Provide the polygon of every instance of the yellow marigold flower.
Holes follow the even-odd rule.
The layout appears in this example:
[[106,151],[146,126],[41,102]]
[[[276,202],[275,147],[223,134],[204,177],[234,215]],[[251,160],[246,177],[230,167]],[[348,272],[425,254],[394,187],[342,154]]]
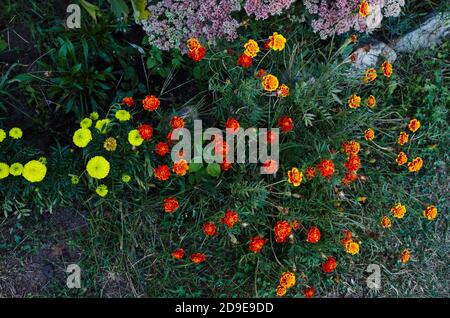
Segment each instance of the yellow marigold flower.
[[20,163],[16,162],[11,165],[9,169],[10,174],[14,176],[20,176],[22,174],[23,170],[23,165]]
[[401,254],[399,259],[401,263],[407,263],[410,259],[410,253],[408,249],[404,249]]
[[415,119],[411,119],[409,123],[408,128],[409,128],[411,132],[415,133],[420,127],[421,125],[419,120]]
[[292,169],[288,171],[288,182],[292,184],[296,187],[300,185],[302,181],[303,175],[301,171],[300,171],[296,168],[292,168]]
[[143,143],[144,139],[141,136],[138,130],[134,129],[136,130],[131,130],[128,135],[128,139],[129,143],[133,146],[139,146]]
[[95,156],[88,161],[86,168],[88,173],[92,178],[101,179],[105,178],[109,173],[110,169],[110,165],[108,161],[102,156]]
[[436,218],[438,213],[437,208],[433,205],[429,205],[423,212],[424,217],[431,221],[432,220]]
[[423,160],[421,157],[417,157],[407,164],[409,172],[416,172],[420,171],[423,165]]
[[286,40],[283,35],[279,34],[276,32],[274,32],[272,36],[269,37],[269,40],[268,44],[269,48],[270,48],[275,51],[279,51],[283,50],[285,46]]
[[2,129],[0,129],[0,143],[3,142],[6,137],[6,132]]
[[390,217],[384,216],[381,221],[381,224],[383,228],[390,228],[392,226],[391,219],[389,218]]
[[279,285],[276,290],[276,295],[280,297],[284,296],[286,294],[287,290],[286,288],[280,285]]
[[354,240],[350,240],[346,242],[345,246],[346,252],[352,255],[359,253],[359,245],[358,243],[353,241]]
[[365,140],[370,141],[372,141],[373,140],[375,136],[374,131],[370,128],[369,128],[365,130],[364,135]]
[[12,128],[9,132],[9,136],[14,139],[20,139],[23,135],[23,133],[21,129],[17,127]]
[[249,41],[248,40],[244,46],[245,49],[244,54],[248,56],[249,57],[254,58],[260,50],[260,49],[257,42],[251,39]]
[[103,120],[98,120],[95,125],[95,128],[102,134],[106,133],[106,131],[110,122],[110,120],[108,119],[101,119]]
[[359,108],[360,106],[361,101],[361,97],[357,95],[353,95],[349,97],[348,102],[349,107],[354,109],[355,108]]
[[366,1],[362,1],[359,5],[359,14],[363,17],[365,17],[369,15],[371,10],[371,8],[368,2]]
[[187,40],[187,44],[188,50],[192,50],[196,49],[201,46],[200,41],[199,43],[198,39],[194,38],[191,38]]
[[392,64],[387,61],[384,61],[382,65],[382,69],[383,69],[384,76],[389,77],[391,76],[393,72],[393,68]]
[[279,95],[277,96],[285,97],[289,96],[289,88],[286,84],[282,84],[279,88],[277,94]]
[[377,73],[375,69],[373,68],[371,68],[367,70],[364,78],[364,83],[368,83],[374,81],[376,78],[377,77]]
[[46,166],[42,163],[36,160],[32,160],[25,164],[25,165],[22,172],[22,176],[28,181],[33,183],[42,181],[45,177],[47,170]]
[[92,135],[90,130],[86,128],[81,128],[76,131],[75,132],[73,136],[73,141],[75,145],[81,148],[83,148],[87,146],[90,142],[92,139]]
[[6,163],[0,162],[0,180],[5,178],[8,177],[9,173],[9,167]]
[[80,181],[78,176],[73,175],[72,177],[71,175],[71,183],[74,185],[78,184],[79,182]]
[[130,182],[131,178],[132,177],[127,174],[125,174],[121,176],[123,177],[121,178],[124,183],[126,183]]
[[375,96],[371,95],[370,95],[367,100],[367,102],[366,102],[368,107],[372,109],[374,108],[376,104],[376,100]]
[[91,127],[93,122],[92,123],[92,119],[88,118],[83,118],[85,119],[81,120],[80,125],[81,128],[86,128],[86,129]]
[[98,120],[99,116],[98,112],[92,112],[90,115],[90,119],[93,120]]
[[404,132],[400,132],[397,142],[399,145],[403,145],[407,143],[409,139],[409,135]]
[[403,165],[408,161],[408,157],[407,156],[404,152],[400,152],[397,156],[396,161],[398,165]]
[[100,184],[100,185],[96,187],[96,192],[99,196],[104,197],[106,196],[108,192],[108,188],[107,187],[105,184]]
[[399,218],[399,219],[403,218],[406,212],[407,211],[405,206],[400,203],[396,203],[391,209],[391,212],[395,218]]
[[279,84],[277,77],[271,74],[267,74],[269,75],[265,75],[262,80],[262,85],[265,91],[272,92],[274,91],[278,88]]
[[296,278],[294,273],[290,272],[283,272],[281,277],[280,280],[280,286],[281,286],[287,289],[292,287],[294,286],[296,282]]
[[117,146],[117,141],[116,139],[112,137],[108,137],[105,141],[103,146],[106,150],[111,152],[116,150]]
[[125,110],[118,110],[115,115],[115,118],[122,122],[130,120],[131,116],[129,112]]

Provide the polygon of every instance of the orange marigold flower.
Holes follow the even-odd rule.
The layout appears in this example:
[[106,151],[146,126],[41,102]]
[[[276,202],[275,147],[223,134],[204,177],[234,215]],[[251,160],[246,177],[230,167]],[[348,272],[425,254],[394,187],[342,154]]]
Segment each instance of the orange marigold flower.
[[352,240],[349,240],[345,245],[346,252],[352,255],[359,253],[359,244],[356,242]]
[[408,128],[409,128],[411,132],[415,133],[420,127],[421,125],[419,120],[415,119],[411,119],[409,123]]
[[232,164],[228,162],[225,161],[221,163],[220,166],[222,171],[228,171],[232,166]]
[[256,73],[256,77],[260,78],[267,74],[267,71],[263,69],[261,69]]
[[366,101],[368,107],[372,109],[375,107],[376,103],[376,99],[374,95],[370,95],[367,99],[367,103]]
[[189,169],[189,166],[186,160],[182,159],[173,163],[172,170],[175,174],[176,174],[180,176],[184,176]]
[[237,63],[240,66],[244,68],[250,68],[252,65],[252,58],[244,53],[242,53],[239,57]]
[[399,261],[402,263],[407,263],[410,259],[410,253],[408,249],[404,249],[401,254],[400,257]]
[[271,74],[266,74],[262,79],[262,86],[266,91],[271,92],[275,91],[278,88],[279,84],[277,77]]
[[183,248],[178,248],[174,250],[171,254],[174,258],[179,259],[180,259],[184,258],[185,254],[185,252]]
[[183,119],[182,118],[178,116],[173,116],[170,122],[170,126],[171,124],[172,129],[183,128],[185,124]]
[[217,229],[216,225],[212,222],[206,222],[205,224],[204,222],[202,229],[203,229],[203,233],[207,236],[215,236],[213,235],[217,234]]
[[307,287],[304,291],[304,293],[303,291],[305,297],[308,298],[313,298],[315,294],[315,292],[314,288],[311,287]]
[[279,88],[277,92],[277,95],[282,97],[286,97],[289,96],[289,88],[286,84],[282,84]]
[[360,149],[360,144],[356,141],[352,140],[348,142],[344,142],[342,145],[342,152],[349,155],[352,154],[353,154],[355,155],[359,153]]
[[274,228],[275,234],[275,239],[277,243],[284,243],[291,234],[292,230],[290,223],[286,221],[278,221],[275,226]]
[[143,108],[146,110],[150,111],[154,111],[159,107],[160,103],[160,101],[156,96],[152,95],[147,95],[143,101]]
[[266,140],[268,144],[272,144],[276,140],[278,139],[278,134],[274,132],[273,132],[270,130],[269,130],[265,133],[266,137]]
[[260,49],[257,42],[251,39],[247,41],[244,46],[245,49],[244,54],[249,57],[252,58],[254,58],[260,50]]
[[284,296],[286,294],[287,290],[286,288],[280,285],[279,285],[276,290],[276,295],[280,297]]
[[292,229],[297,230],[299,230],[301,225],[299,221],[300,220],[295,219],[291,221],[291,225]]
[[365,17],[370,14],[371,9],[369,3],[366,1],[362,1],[359,5],[359,14],[363,17]]
[[391,219],[387,216],[384,216],[381,221],[381,224],[383,228],[390,228],[392,225]]
[[164,181],[169,179],[170,175],[170,171],[168,166],[166,165],[160,165],[155,168],[154,169],[154,173],[156,178],[160,181]]
[[262,165],[262,167],[267,174],[275,174],[278,169],[278,162],[275,160],[266,160]]
[[369,128],[365,130],[364,135],[365,140],[370,141],[372,141],[374,139],[375,135],[374,130],[370,128]]
[[205,255],[206,254],[200,253],[193,253],[195,254],[191,254],[190,259],[193,263],[199,264],[204,262],[206,258]]
[[200,46],[188,51],[188,55],[194,62],[198,62],[202,60],[205,56],[206,55],[206,51],[205,47],[204,47],[200,45]]
[[364,83],[366,83],[371,82],[375,80],[377,76],[377,71],[373,68],[371,68],[367,70],[364,78]]
[[276,32],[274,32],[272,36],[269,37],[268,46],[271,49],[275,51],[279,51],[283,50],[285,46],[286,40],[283,35],[279,34]]
[[355,44],[357,43],[357,38],[358,40],[357,35],[353,34],[352,34],[350,38],[352,43]]
[[384,61],[382,65],[382,69],[383,69],[384,76],[389,77],[391,76],[393,72],[393,68],[392,64],[387,61]]
[[134,105],[134,101],[133,97],[124,97],[122,100],[122,104],[124,104],[130,107]]
[[400,203],[396,203],[391,209],[391,212],[395,218],[399,218],[399,219],[403,218],[406,212],[407,211],[405,206]]
[[224,126],[228,129],[232,130],[232,134],[237,133],[238,129],[240,128],[240,124],[239,123],[236,119],[232,118],[229,118]]
[[288,171],[288,182],[292,184],[295,187],[299,186],[301,184],[303,177],[303,175],[301,171],[300,171],[296,168],[292,168],[292,169]]
[[250,251],[254,252],[255,253],[259,253],[262,249],[267,241],[267,239],[265,239],[259,236],[256,236],[251,239],[249,246]]
[[141,124],[138,128],[139,133],[141,137],[145,140],[147,140],[151,138],[153,134],[153,129],[150,125],[146,124]]
[[175,197],[168,197],[163,200],[164,211],[168,213],[171,213],[175,211],[179,208],[179,204],[177,198]]
[[353,109],[358,108],[360,107],[361,99],[361,97],[357,95],[353,95],[349,97],[348,102],[349,107]]
[[417,157],[407,164],[409,172],[416,172],[420,171],[423,165],[423,160],[421,157]]
[[187,44],[188,50],[193,50],[201,46],[200,42],[195,38],[191,38],[187,40]]
[[222,216],[221,222],[227,226],[228,228],[232,228],[234,225],[238,220],[238,213],[234,211],[230,210],[227,210],[223,217]]
[[431,205],[427,207],[423,212],[424,217],[431,221],[437,217],[438,212],[437,208],[433,205]]
[[291,131],[293,128],[293,119],[285,115],[285,116],[282,117],[278,119],[278,126],[284,133]]
[[305,171],[305,176],[307,177],[308,181],[312,180],[315,176],[316,174],[316,169],[314,167],[308,166]]
[[356,171],[359,169],[360,163],[361,163],[359,158],[358,155],[355,155],[351,154],[348,159],[344,164],[345,167],[350,171]]
[[328,159],[323,159],[317,166],[317,168],[322,176],[328,178],[330,178],[333,174],[335,170],[335,167],[332,161]]
[[353,182],[358,178],[357,174],[356,174],[352,171],[347,171],[344,176],[341,180],[341,184],[345,185],[349,185]]
[[158,155],[163,156],[165,156],[169,151],[169,145],[167,143],[163,142],[158,142],[155,147],[155,151]]
[[403,152],[399,152],[399,154],[397,156],[396,161],[398,165],[404,165],[408,160],[408,159],[407,155]]
[[310,243],[315,243],[319,242],[321,235],[320,230],[315,226],[314,226],[310,228],[307,233],[307,237],[306,241]]
[[286,288],[286,289],[291,288],[295,285],[296,281],[296,277],[294,273],[290,272],[283,272],[280,278],[280,286],[282,286]]
[[336,269],[337,265],[336,259],[334,257],[328,256],[325,262],[323,263],[322,264],[323,271],[326,273],[330,273],[334,271]]
[[345,245],[344,246],[350,241],[352,241],[353,235],[354,234],[350,231],[346,230],[345,232],[344,230],[344,236],[341,240],[341,244]]
[[404,132],[400,132],[399,136],[397,141],[399,145],[403,145],[407,143],[409,139],[409,135]]

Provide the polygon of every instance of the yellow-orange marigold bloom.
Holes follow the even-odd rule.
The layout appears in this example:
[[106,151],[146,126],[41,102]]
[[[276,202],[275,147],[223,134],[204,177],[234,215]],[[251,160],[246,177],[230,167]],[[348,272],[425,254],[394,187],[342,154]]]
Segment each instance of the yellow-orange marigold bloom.
[[193,50],[201,46],[200,42],[195,38],[191,38],[187,40],[187,44],[188,50]]
[[238,220],[238,213],[234,211],[230,210],[228,210],[224,215],[221,220],[221,222],[227,226],[228,228],[232,228],[234,225]]
[[316,173],[316,169],[313,167],[310,166],[306,168],[305,173],[306,178],[307,176],[308,181],[312,180],[315,177]]
[[175,259],[180,259],[184,258],[185,252],[183,248],[178,248],[176,249],[171,253],[172,257],[177,258]]
[[424,217],[431,221],[432,220],[436,218],[438,213],[437,208],[433,205],[431,205],[427,207],[423,212]]
[[360,248],[358,243],[352,240],[349,240],[345,245],[346,252],[352,255],[354,255],[358,253]]
[[301,171],[300,171],[296,168],[292,168],[292,169],[288,171],[288,182],[292,184],[296,187],[300,185],[302,181],[303,175]]
[[289,96],[289,88],[286,84],[282,84],[278,90],[277,94],[279,95],[277,96],[285,97]]
[[316,243],[320,241],[321,233],[319,229],[315,226],[314,226],[310,228],[307,233],[307,237],[306,241],[310,243]]
[[350,38],[351,42],[354,44],[356,44],[358,39],[357,35],[356,34],[352,34]]
[[369,3],[366,1],[362,1],[359,5],[359,14],[363,17],[365,17],[369,15],[371,10]]
[[153,95],[149,95],[148,97],[147,95],[143,101],[143,108],[146,110],[150,111],[154,111],[158,108],[160,104],[160,100],[155,96]]
[[358,178],[358,176],[354,171],[350,170],[346,172],[344,176],[341,180],[341,184],[344,185],[349,185],[353,182]]
[[409,128],[411,132],[415,133],[420,127],[421,125],[419,120],[415,119],[411,119],[409,123],[408,128]]
[[375,135],[373,129],[369,128],[365,130],[364,135],[365,140],[370,141],[372,141],[374,139]]
[[399,152],[398,156],[397,154],[396,163],[399,165],[404,165],[408,160],[408,159],[407,155],[403,152]]
[[171,213],[177,210],[179,206],[179,205],[178,201],[176,197],[168,197],[163,200],[163,203],[164,211],[168,213]]
[[252,39],[251,39],[247,41],[244,46],[245,49],[244,54],[248,56],[249,57],[254,58],[260,50],[260,49],[257,42]]
[[392,225],[391,219],[389,217],[385,216],[384,216],[381,221],[381,224],[383,228],[390,228]]
[[404,132],[400,132],[399,136],[398,137],[397,142],[399,145],[403,145],[407,143],[409,139],[409,135]]
[[284,243],[291,234],[292,230],[290,223],[286,221],[278,221],[275,226],[274,228],[275,234],[275,239],[277,243]]
[[206,258],[205,255],[206,254],[200,253],[193,253],[195,254],[191,254],[190,259],[193,263],[199,264],[204,262]]
[[265,91],[272,92],[274,91],[278,88],[279,84],[277,77],[271,74],[266,74],[262,79],[262,85]]
[[417,157],[407,164],[409,172],[416,172],[420,171],[423,165],[423,159],[419,157]]
[[371,82],[375,80],[377,76],[377,71],[373,68],[369,68],[366,72],[364,79],[364,83],[366,83]]
[[410,253],[408,249],[404,249],[401,254],[400,257],[399,261],[402,263],[407,263],[410,259]]
[[184,176],[189,169],[189,166],[186,160],[182,159],[179,161],[174,163],[172,169],[173,172],[180,176]]
[[368,107],[372,109],[375,107],[376,103],[376,99],[374,95],[370,95],[367,99],[367,103],[366,101]]
[[348,142],[344,142],[342,145],[342,152],[346,154],[353,154],[355,155],[359,153],[360,149],[360,144],[356,141],[352,140]]
[[353,95],[349,97],[348,102],[348,106],[353,109],[358,108],[360,107],[361,99],[361,97],[357,95]]
[[284,296],[286,294],[287,290],[286,288],[280,285],[279,285],[276,290],[276,295],[280,297]]
[[286,289],[290,288],[294,286],[296,282],[296,277],[294,273],[290,272],[283,272],[281,277],[280,280],[280,286],[282,286],[286,288]]
[[400,203],[396,203],[391,209],[391,211],[394,217],[399,219],[403,218],[406,212],[407,211],[405,206]]
[[391,76],[393,72],[393,68],[392,64],[387,61],[384,61],[382,65],[382,69],[383,69],[384,76],[389,77]]
[[273,50],[276,51],[278,50],[279,51],[283,50],[285,46],[286,40],[283,35],[279,34],[276,32],[274,32],[272,36],[269,37],[268,47]]

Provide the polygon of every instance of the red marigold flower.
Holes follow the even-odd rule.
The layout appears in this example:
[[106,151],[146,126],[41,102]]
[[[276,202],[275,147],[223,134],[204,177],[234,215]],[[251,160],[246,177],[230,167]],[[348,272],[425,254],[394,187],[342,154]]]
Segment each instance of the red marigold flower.
[[227,226],[228,228],[232,228],[234,225],[238,220],[238,213],[234,211],[228,209],[221,220],[221,222]]
[[244,68],[250,68],[252,65],[252,58],[243,53],[243,54],[240,55],[237,62],[238,65]]
[[270,130],[268,130],[265,135],[266,135],[266,139],[268,144],[271,144],[276,141],[278,137],[277,133],[273,132]]
[[279,118],[278,123],[279,128],[285,133],[291,131],[293,128],[293,119],[287,116],[282,116],[284,117]]
[[143,101],[143,108],[146,110],[150,111],[154,111],[158,108],[160,104],[160,100],[155,96],[153,95],[149,95],[151,96],[146,96],[144,100]]
[[212,222],[207,222],[205,223],[204,223],[202,228],[205,235],[208,236],[212,236],[216,234],[217,234],[217,229],[216,225]]
[[173,131],[172,131],[168,132],[168,133],[166,137],[167,140],[169,145],[173,143],[172,138]]
[[347,171],[344,176],[341,180],[341,184],[346,185],[348,185],[355,181],[358,178],[357,174],[352,171]]
[[141,137],[145,140],[147,140],[151,138],[153,134],[153,129],[150,125],[146,124],[143,124],[139,126],[138,130]]
[[225,161],[221,163],[220,166],[222,171],[228,171],[232,166],[232,164],[228,162]]
[[170,122],[170,123],[173,129],[182,128],[183,128],[185,124],[183,119],[182,118],[178,116],[173,116]]
[[179,205],[178,201],[176,197],[168,197],[163,200],[164,211],[168,213],[171,213],[177,210],[179,206]]
[[314,288],[310,287],[308,287],[308,289],[307,287],[305,291],[304,289],[304,293],[303,291],[305,297],[308,298],[313,298],[315,294],[315,292]]
[[318,164],[317,168],[322,176],[328,178],[330,178],[333,174],[335,170],[335,167],[332,161],[328,159],[324,159]]
[[267,174],[274,174],[278,169],[278,162],[275,160],[268,160],[262,164],[262,166],[264,170]]
[[258,236],[252,238],[249,245],[250,251],[254,252],[255,253],[259,253],[262,249],[267,241],[268,240]]
[[306,168],[305,173],[306,178],[307,176],[308,181],[312,180],[315,177],[316,173],[316,169],[313,167],[310,166]]
[[124,97],[122,100],[122,104],[124,104],[130,107],[134,105],[134,101],[133,97]]
[[302,224],[298,221],[300,220],[295,219],[291,221],[291,227],[295,230],[299,230],[301,225]]
[[330,273],[336,269],[337,265],[336,259],[334,257],[328,256],[326,260],[322,265],[323,271],[326,273]]
[[204,262],[206,258],[204,253],[194,253],[192,255],[191,253],[190,260],[194,263],[199,264]]
[[261,69],[256,73],[256,77],[261,78],[267,74],[267,71],[263,69]]
[[292,230],[290,223],[286,221],[278,221],[275,226],[274,228],[275,234],[275,239],[277,243],[284,243],[291,234]]
[[321,235],[320,231],[315,225],[308,230],[307,237],[307,242],[311,243],[315,243],[319,242]]
[[344,142],[342,145],[342,152],[346,154],[352,154],[357,155],[360,150],[360,144],[357,142],[353,140],[352,140],[348,142]]
[[158,155],[163,156],[165,156],[169,151],[169,147],[167,143],[163,142],[159,142],[155,147],[155,151]]
[[170,175],[170,171],[168,166],[166,165],[160,165],[155,168],[154,169],[154,173],[156,178],[160,181],[164,181],[169,179]]
[[206,55],[206,51],[205,47],[201,46],[198,46],[191,50],[189,50],[188,55],[194,62],[198,62],[202,60],[205,56]]
[[350,231],[346,230],[345,232],[344,230],[344,236],[341,240],[341,244],[343,244],[345,246],[348,242],[352,241],[353,237],[353,233]]
[[348,159],[344,164],[345,167],[350,171],[357,171],[359,168],[360,164],[360,160],[358,156],[359,155],[350,155]]
[[180,259],[184,258],[185,254],[185,252],[183,248],[178,248],[174,250],[171,254],[174,258],[179,259]]
[[182,159],[173,164],[172,171],[176,174],[180,176],[184,176],[189,168],[189,166],[186,160]]
[[229,118],[226,123],[225,126],[227,129],[233,130],[232,131],[233,134],[237,133],[238,129],[240,128],[240,124],[239,123],[236,119],[232,118]]

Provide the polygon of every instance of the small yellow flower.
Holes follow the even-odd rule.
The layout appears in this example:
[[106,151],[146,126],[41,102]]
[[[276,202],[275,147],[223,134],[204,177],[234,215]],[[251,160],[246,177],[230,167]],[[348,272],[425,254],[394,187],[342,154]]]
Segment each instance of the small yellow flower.
[[78,176],[73,175],[72,177],[71,175],[71,182],[73,185],[77,185],[78,184],[80,180]]
[[366,84],[375,80],[377,76],[377,73],[375,69],[373,68],[371,68],[367,70],[364,78],[364,83],[366,83]]
[[375,107],[376,103],[376,99],[374,95],[370,95],[367,100],[367,102],[366,102],[368,107],[372,109]]
[[116,150],[117,146],[117,141],[116,139],[112,137],[108,137],[105,141],[103,146],[106,150],[111,152]]
[[385,216],[384,216],[381,221],[381,224],[383,228],[390,228],[392,225],[391,219],[389,217]]
[[289,95],[289,88],[286,84],[282,84],[279,88],[277,92],[278,96],[284,97],[288,97]]
[[276,295],[280,297],[284,296],[286,294],[287,290],[286,288],[280,285],[279,285],[276,290]]
[[130,120],[131,116],[129,112],[125,110],[118,110],[115,115],[115,118],[122,122]]
[[17,127],[12,128],[9,132],[9,136],[14,139],[20,139],[23,135],[23,133],[21,129]]
[[86,129],[91,127],[93,122],[92,123],[92,119],[88,118],[83,118],[85,119],[81,120],[80,125],[81,128],[86,128]]
[[429,221],[434,220],[437,216],[438,212],[437,208],[433,205],[429,205],[423,212],[424,217],[426,217]]
[[104,184],[102,184],[96,187],[96,192],[99,196],[104,197],[108,194],[108,189],[106,185]]
[[90,115],[90,119],[94,120],[98,120],[99,116],[98,112],[92,112]]
[[303,175],[301,171],[300,171],[296,168],[292,168],[292,169],[288,171],[288,182],[292,184],[296,187],[300,185],[302,181]]
[[279,51],[283,50],[285,46],[286,40],[283,35],[279,34],[276,32],[274,32],[272,36],[269,37],[269,41],[268,44],[269,48],[270,48],[275,51]]
[[352,255],[354,255],[358,253],[360,248],[358,243],[351,240],[347,242],[346,242],[345,246],[346,252]]
[[260,49],[257,42],[251,39],[249,41],[248,40],[244,46],[245,49],[244,54],[248,56],[249,57],[254,58],[260,50]]
[[423,165],[423,160],[421,157],[417,157],[407,164],[409,172],[416,172],[420,171]]
[[6,163],[0,162],[0,180],[5,178],[8,177],[9,173],[9,167]]
[[122,176],[122,180],[125,184],[126,183],[130,182],[131,178],[131,176],[126,174],[125,174],[123,175]]
[[281,277],[280,280],[280,286],[285,287],[286,289],[290,288],[294,286],[296,282],[296,277],[294,273],[290,272],[283,272]]
[[408,129],[409,128],[411,132],[415,133],[420,127],[421,125],[419,120],[415,119],[411,119],[408,125]]
[[110,165],[109,163],[104,157],[100,156],[95,156],[88,161],[86,168],[88,173],[92,178],[101,179],[105,178],[109,173],[110,169]]
[[403,152],[399,152],[399,154],[397,156],[396,161],[398,165],[404,165],[408,160],[408,159],[407,155]]
[[110,122],[110,120],[108,119],[101,119],[103,120],[98,120],[95,125],[95,128],[102,134],[106,133],[108,126]]
[[10,169],[9,171],[11,175],[16,176],[20,176],[22,174],[23,170],[23,165],[21,163],[15,162],[17,163],[13,163],[10,167]]
[[399,145],[403,145],[407,143],[409,139],[409,135],[404,132],[400,132],[399,137],[398,136],[397,142]]
[[391,211],[394,217],[397,218],[402,219],[407,211],[405,206],[400,203],[396,203],[391,209]]
[[136,130],[131,130],[128,135],[128,139],[129,143],[133,146],[140,146],[143,142],[144,140],[140,135],[139,131],[135,129]]
[[353,95],[349,97],[348,102],[349,107],[353,109],[358,108],[360,107],[361,99],[361,97],[357,95]]
[[0,143],[3,142],[6,137],[6,132],[2,129],[0,129]]
[[400,259],[399,259],[401,263],[407,263],[410,259],[410,253],[408,249],[404,249],[401,254]]
[[267,74],[269,75],[265,75],[262,80],[262,85],[265,91],[272,92],[274,91],[278,88],[279,84],[277,77],[271,74]]
[[375,136],[374,131],[370,128],[369,128],[365,130],[364,135],[365,140],[370,141],[372,141],[373,140]]
[[75,145],[81,148],[83,148],[87,146],[90,142],[92,139],[92,135],[90,130],[86,128],[81,128],[76,131],[75,132],[73,136],[73,141]]
[[42,163],[36,160],[32,160],[25,164],[25,165],[22,172],[22,176],[28,181],[33,183],[36,182],[41,182],[45,177],[47,170],[46,166]]
[[371,10],[371,8],[368,2],[366,1],[362,1],[359,5],[359,14],[363,17],[365,17],[369,15]]

